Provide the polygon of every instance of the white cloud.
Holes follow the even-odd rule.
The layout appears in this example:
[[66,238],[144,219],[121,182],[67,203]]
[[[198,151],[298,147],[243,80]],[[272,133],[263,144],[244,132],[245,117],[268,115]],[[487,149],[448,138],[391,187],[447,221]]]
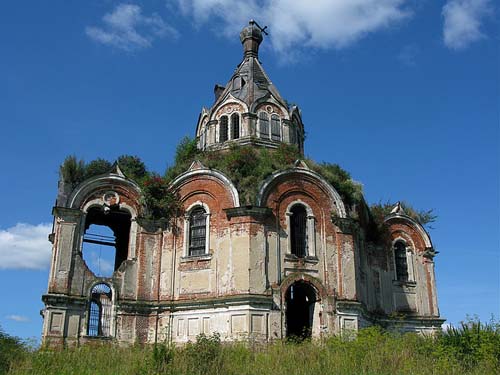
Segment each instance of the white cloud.
[[103,44],[112,46],[126,51],[130,51],[150,47],[154,39],[169,36],[173,38],[178,37],[178,31],[164,21],[158,14],[154,13],[150,16],[143,15],[141,7],[133,4],[120,4],[110,13],[106,13],[102,19],[104,26],[100,27],[91,26],[86,28],[86,33],[89,37],[98,42]]
[[51,224],[44,223],[36,225],[19,223],[15,226],[4,230],[0,228],[0,269],[46,269],[49,267],[51,255],[51,245],[48,239],[48,235],[51,231]]
[[449,0],[444,6],[442,12],[444,19],[443,36],[445,45],[449,48],[459,50],[465,48],[474,42],[484,38],[484,34],[481,31],[481,22],[484,16],[491,12],[490,0]]
[[411,13],[405,5],[408,1],[404,0],[317,0],[310,2],[291,0],[250,0],[243,2],[236,0],[167,0],[177,5],[183,14],[192,16],[198,25],[210,22],[215,29],[226,34],[233,34],[240,30],[251,18],[255,18],[262,25],[269,25],[271,44],[278,53],[294,54],[291,48],[304,46],[320,48],[343,48],[355,42],[367,34],[389,26],[408,17]]
[[30,319],[24,316],[18,315],[8,315],[6,318],[10,320],[12,320],[18,322],[29,322],[30,320]]

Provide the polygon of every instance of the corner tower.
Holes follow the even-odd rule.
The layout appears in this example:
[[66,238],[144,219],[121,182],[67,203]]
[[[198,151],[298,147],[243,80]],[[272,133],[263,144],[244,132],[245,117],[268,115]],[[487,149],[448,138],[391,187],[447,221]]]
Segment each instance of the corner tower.
[[243,46],[243,60],[237,67],[231,78],[224,87],[216,85],[214,89],[215,103],[209,108],[203,108],[199,117],[196,132],[196,136],[198,140],[198,148],[202,150],[214,150],[227,148],[232,143],[270,148],[276,148],[282,143],[297,145],[299,151],[303,154],[304,128],[301,116],[301,112],[297,106],[291,106],[282,97],[267,75],[258,57],[259,47],[263,39],[263,29],[252,19],[247,26],[240,32],[240,39]]

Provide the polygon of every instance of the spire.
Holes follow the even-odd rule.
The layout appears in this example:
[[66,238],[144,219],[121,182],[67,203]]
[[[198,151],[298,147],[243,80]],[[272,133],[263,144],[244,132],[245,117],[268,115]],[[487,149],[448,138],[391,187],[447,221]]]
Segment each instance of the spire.
[[266,27],[262,28],[253,20],[249,20],[249,25],[242,29],[240,36],[240,40],[243,45],[244,53],[244,57],[248,57],[250,56],[254,57],[258,57],[258,50],[261,43],[263,39],[262,33],[268,34],[265,32]]

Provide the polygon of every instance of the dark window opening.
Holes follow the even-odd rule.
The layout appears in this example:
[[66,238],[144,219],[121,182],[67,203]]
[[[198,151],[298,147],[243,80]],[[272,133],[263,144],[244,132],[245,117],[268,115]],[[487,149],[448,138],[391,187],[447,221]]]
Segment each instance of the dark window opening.
[[90,300],[87,334],[90,336],[111,336],[112,303],[112,292],[110,287],[106,284],[101,283],[94,286],[91,291]]
[[232,135],[232,139],[238,139],[240,136],[240,126],[239,115],[236,113],[235,113],[231,115],[231,119]]
[[290,220],[291,252],[294,255],[301,258],[306,256],[307,234],[307,213],[305,208],[303,205],[297,204],[292,207],[291,212]]
[[190,215],[189,220],[189,256],[193,256],[205,254],[206,244],[206,213],[204,209],[200,207],[193,210]]
[[280,121],[279,117],[275,114],[273,114],[271,118],[271,139],[275,141],[280,141],[281,137],[280,128]]
[[286,333],[287,337],[293,337],[303,339],[311,337],[313,323],[315,303],[317,301],[315,289],[307,283],[302,281],[298,281],[291,285],[287,291],[285,296],[286,308]]
[[131,220],[131,216],[128,212],[117,210],[113,210],[105,212],[100,208],[95,207],[90,209],[86,216],[85,230],[83,238],[82,256],[89,269],[97,276],[106,277],[110,277],[128,257],[128,251]]
[[259,131],[260,137],[265,139],[269,139],[269,118],[268,114],[264,112],[260,112],[259,115]]
[[240,90],[245,84],[245,82],[243,78],[239,76],[237,77],[235,77],[233,81],[233,85],[232,90],[235,91]]
[[292,124],[289,129],[289,135],[290,143],[292,144],[296,144],[297,142],[297,134],[296,125],[294,124]]
[[395,265],[396,269],[396,276],[398,281],[408,281],[409,278],[408,273],[408,268],[406,251],[406,247],[405,243],[401,241],[397,241],[394,246]]
[[226,116],[222,116],[220,119],[220,135],[219,139],[221,143],[227,141],[228,139],[228,117]]

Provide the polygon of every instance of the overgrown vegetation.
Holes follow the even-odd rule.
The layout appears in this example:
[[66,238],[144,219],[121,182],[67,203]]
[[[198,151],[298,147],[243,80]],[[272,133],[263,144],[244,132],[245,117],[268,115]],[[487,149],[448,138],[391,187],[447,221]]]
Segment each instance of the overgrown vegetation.
[[11,364],[16,363],[22,362],[24,358],[29,352],[29,348],[27,344],[17,337],[11,336],[4,332],[0,326],[0,375],[6,374],[9,369]]
[[[142,189],[144,202],[148,208],[147,218],[166,221],[179,212],[180,206],[176,196],[168,188],[171,182],[178,176],[186,171],[194,161],[199,160],[205,167],[221,171],[234,183],[240,195],[241,204],[255,205],[258,189],[263,181],[275,171],[292,168],[298,159],[302,159],[309,168],[323,176],[340,194],[349,212],[355,205],[364,206],[362,186],[351,178],[350,174],[338,165],[324,162],[318,163],[301,155],[294,145],[281,144],[279,148],[271,151],[263,148],[243,147],[234,144],[228,149],[221,151],[202,151],[197,148],[196,140],[185,136],[177,147],[174,162],[166,171],[164,176],[148,171],[143,162],[136,156],[125,155],[118,158],[117,163],[124,174],[138,183]],[[65,159],[60,169],[61,179],[73,188],[85,179],[108,172],[112,167],[111,162],[101,159],[97,159],[87,164],[73,155]],[[384,219],[394,207],[388,202],[375,204],[370,207],[370,237],[378,242],[384,241]],[[423,225],[428,225],[435,221],[436,217],[431,210],[419,212],[404,201],[402,205],[407,215]],[[355,211],[350,212],[355,216]]]
[[197,341],[181,347],[175,347],[164,344],[124,348],[113,345],[84,347],[54,351],[42,350],[26,354],[18,360],[11,362],[10,375],[33,374],[42,375],[49,374],[68,375],[93,374],[149,375],[172,374],[209,375],[216,374],[253,375],[274,374],[278,375],[305,374],[332,374],[353,375],[364,374],[379,375],[475,374],[479,375],[498,374],[500,370],[500,327],[497,321],[486,324],[476,321],[469,321],[456,328],[451,328],[434,337],[409,334],[390,333],[376,327],[361,330],[356,338],[335,336],[319,341],[306,341],[301,343],[279,342],[268,344],[236,343],[222,344],[218,335],[199,335]]

